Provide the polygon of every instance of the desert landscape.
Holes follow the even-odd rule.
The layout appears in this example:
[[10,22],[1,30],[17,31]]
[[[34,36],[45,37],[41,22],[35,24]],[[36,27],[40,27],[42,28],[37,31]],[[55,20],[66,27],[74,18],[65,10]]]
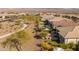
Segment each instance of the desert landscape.
[[77,8],[0,8],[0,51],[79,51],[79,9]]

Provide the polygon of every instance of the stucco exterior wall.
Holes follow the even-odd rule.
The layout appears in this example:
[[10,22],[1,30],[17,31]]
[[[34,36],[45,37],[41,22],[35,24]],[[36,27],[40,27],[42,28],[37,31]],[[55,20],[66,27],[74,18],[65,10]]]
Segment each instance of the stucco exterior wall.
[[65,39],[65,44],[72,43],[73,41],[74,44],[78,43],[79,39],[78,38],[74,38],[70,39],[72,38],[67,39],[69,38]]

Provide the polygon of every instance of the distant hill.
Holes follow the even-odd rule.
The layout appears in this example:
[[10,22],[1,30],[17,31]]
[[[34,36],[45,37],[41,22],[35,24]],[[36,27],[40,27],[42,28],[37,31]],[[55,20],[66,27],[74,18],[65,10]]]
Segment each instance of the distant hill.
[[48,12],[61,13],[74,13],[79,14],[79,8],[0,8],[0,12]]

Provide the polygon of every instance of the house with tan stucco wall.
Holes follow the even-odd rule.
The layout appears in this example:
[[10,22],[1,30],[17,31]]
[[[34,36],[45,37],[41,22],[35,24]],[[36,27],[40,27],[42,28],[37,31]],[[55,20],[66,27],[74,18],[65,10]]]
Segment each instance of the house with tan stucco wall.
[[66,44],[71,42],[75,43],[75,44],[79,42],[79,26],[76,26],[73,30],[73,31],[68,32],[66,36],[65,37],[65,42]]

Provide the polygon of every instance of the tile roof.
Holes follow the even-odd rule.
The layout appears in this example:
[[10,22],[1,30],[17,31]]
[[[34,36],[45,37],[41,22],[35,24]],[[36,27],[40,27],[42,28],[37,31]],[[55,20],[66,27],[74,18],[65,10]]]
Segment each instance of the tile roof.
[[64,37],[68,34],[66,33],[73,31],[73,28],[74,30],[75,26],[70,26],[68,27],[57,27],[58,31],[59,29],[59,34],[63,36]]
[[66,38],[73,38],[71,39],[75,38],[79,38],[79,26],[76,26],[73,31],[69,32],[68,33],[65,37]]
[[69,26],[74,26],[75,24],[72,20],[63,18],[57,17],[54,18],[50,20],[49,21],[53,24],[55,25],[53,26],[61,26],[63,27],[66,26],[64,27]]

